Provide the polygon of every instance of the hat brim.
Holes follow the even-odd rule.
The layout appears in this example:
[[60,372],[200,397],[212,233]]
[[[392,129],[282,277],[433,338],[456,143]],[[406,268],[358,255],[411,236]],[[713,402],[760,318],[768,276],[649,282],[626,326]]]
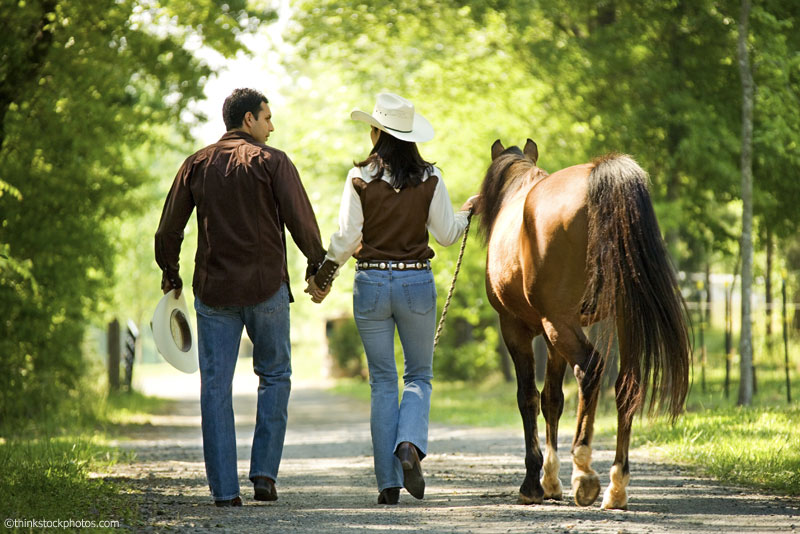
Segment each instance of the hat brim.
[[[175,299],[175,290],[171,290],[161,298],[154,313],[151,326],[157,350],[167,362],[177,369],[188,374],[196,372],[199,366],[196,334],[192,327],[187,305],[183,293]],[[179,335],[181,340],[176,340],[175,335]]]
[[411,142],[423,142],[430,141],[434,136],[434,130],[430,122],[421,115],[415,112],[412,130],[409,132],[402,132],[388,128],[382,124],[372,115],[360,110],[353,110],[350,115],[351,119],[364,122],[400,140]]

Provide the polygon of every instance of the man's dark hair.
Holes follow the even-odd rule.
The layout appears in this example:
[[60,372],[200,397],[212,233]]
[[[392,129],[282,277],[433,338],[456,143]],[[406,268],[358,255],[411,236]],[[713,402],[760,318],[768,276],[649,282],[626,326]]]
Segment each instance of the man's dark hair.
[[391,185],[399,189],[416,186],[421,183],[426,172],[433,173],[433,164],[426,161],[422,158],[415,143],[400,140],[382,131],[368,158],[361,162],[354,163],[358,168],[373,164],[376,168],[375,179],[380,179],[385,172],[390,172],[392,180]]
[[224,123],[228,131],[242,126],[243,120],[248,111],[258,118],[261,102],[269,103],[268,99],[260,92],[256,90],[247,88],[240,88],[235,90],[225,99],[222,110]]

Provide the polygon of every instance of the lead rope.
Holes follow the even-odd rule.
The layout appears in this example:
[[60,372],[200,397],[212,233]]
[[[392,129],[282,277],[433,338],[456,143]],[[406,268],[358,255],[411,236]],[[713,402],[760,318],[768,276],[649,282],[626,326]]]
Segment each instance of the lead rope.
[[460,269],[467,240],[467,238],[473,213],[473,209],[470,209],[467,216],[467,224],[465,228],[459,253],[452,281],[445,304],[444,304],[441,317],[438,326],[434,341],[433,347],[435,351],[439,338],[442,331],[447,313],[454,290],[458,274]]

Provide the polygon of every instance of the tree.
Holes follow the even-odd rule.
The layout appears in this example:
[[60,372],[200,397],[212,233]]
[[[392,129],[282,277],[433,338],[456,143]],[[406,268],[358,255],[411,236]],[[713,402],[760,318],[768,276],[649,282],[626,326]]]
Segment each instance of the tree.
[[[379,1],[358,5],[326,0],[299,4],[296,37],[304,62],[343,72],[344,95],[369,95],[385,87],[436,105],[435,124],[445,124],[448,138],[437,154],[458,151],[458,158],[470,160],[495,138],[512,135],[535,137],[543,153],[542,166],[551,171],[613,150],[632,153],[650,173],[656,210],[675,262],[686,271],[704,271],[710,262],[734,263],[741,230],[741,93],[737,56],[736,1],[587,0],[543,0],[534,4],[517,0],[469,0],[392,2]],[[786,0],[769,0],[754,8],[751,40],[757,86],[753,135],[756,182],[753,201],[755,213],[781,237],[796,232],[800,185],[787,177],[797,173],[800,123],[797,102],[799,32],[793,31],[798,8]],[[468,254],[464,277],[479,276],[483,261]],[[476,109],[483,121],[475,125]],[[448,157],[446,169],[454,168]]]
[[752,239],[753,227],[753,199],[752,152],[754,88],[750,65],[748,46],[750,7],[750,0],[742,0],[739,24],[738,49],[738,60],[741,76],[742,98],[741,174],[742,188],[742,234],[741,239],[742,273],[742,295],[740,349],[740,382],[738,404],[748,405],[752,402],[753,386],[753,375],[752,328],[751,305],[753,270],[753,243]]
[[[542,80],[529,76],[533,55],[523,59],[509,51],[513,49],[508,14],[493,11],[479,20],[471,15],[471,7],[426,0],[371,2],[368,7],[327,0],[300,4],[297,15],[298,31],[291,37],[302,54],[287,70],[305,75],[304,91],[296,92],[290,104],[299,116],[324,111],[345,119],[352,108],[370,109],[379,90],[388,90],[410,98],[435,127],[436,139],[419,147],[423,155],[442,168],[452,202],[456,206],[478,190],[490,161],[490,146],[495,139],[502,138],[508,145],[521,144],[530,136],[536,139],[542,153],[542,165],[552,170],[580,162],[588,156],[583,150],[589,129],[583,122],[563,124],[563,111],[547,102],[555,91]],[[485,252],[473,227],[445,329],[434,359],[436,376],[462,379],[482,377],[500,368],[496,314],[486,300],[484,284]],[[312,189],[323,198],[339,198],[346,172],[354,159],[363,159],[369,151],[368,138],[362,125],[346,122],[317,123],[312,131],[300,120],[292,128],[290,145],[304,180],[315,180]],[[444,297],[450,285],[459,247],[442,248],[434,243],[436,284],[439,295]],[[341,274],[328,306],[346,314],[351,307],[348,276]],[[333,232],[338,205],[323,201],[318,214],[324,235]]]
[[87,364],[82,352],[83,335],[90,321],[101,316],[104,302],[111,300],[118,241],[116,222],[142,208],[134,202],[136,189],[153,178],[132,157],[148,141],[155,144],[164,139],[158,125],[188,136],[188,126],[181,116],[191,102],[201,97],[203,84],[210,71],[188,48],[188,42],[205,43],[228,55],[241,48],[236,35],[253,27],[259,14],[246,10],[245,0],[218,1],[142,3],[135,0],[105,0],[98,2],[75,0],[0,0],[5,30],[0,38],[0,141],[0,164],[7,193],[0,195],[0,253],[14,260],[0,262],[0,412],[5,421],[20,419],[57,407],[65,399],[75,397]]

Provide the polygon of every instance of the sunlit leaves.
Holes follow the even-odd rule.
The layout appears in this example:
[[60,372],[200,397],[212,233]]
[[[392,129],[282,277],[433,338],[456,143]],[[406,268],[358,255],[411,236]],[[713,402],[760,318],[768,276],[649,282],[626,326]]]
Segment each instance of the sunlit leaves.
[[[87,323],[102,316],[115,284],[117,255],[130,230],[119,222],[137,215],[146,205],[138,201],[137,190],[154,179],[130,154],[147,149],[162,158],[168,146],[153,146],[165,137],[157,132],[161,125],[186,136],[189,126],[181,118],[189,103],[203,97],[203,87],[212,70],[191,53],[203,43],[229,56],[242,48],[237,36],[257,25],[260,13],[249,10],[244,0],[201,0],[190,3],[169,0],[29,0],[0,0],[5,30],[0,38],[0,184],[0,243],[9,254],[0,277],[0,314],[3,318],[0,331],[0,414],[16,415],[42,409],[73,387],[84,366],[81,344]],[[28,395],[42,398],[39,404],[25,401]],[[151,263],[130,268],[151,270]],[[136,278],[121,272],[133,284]]]

